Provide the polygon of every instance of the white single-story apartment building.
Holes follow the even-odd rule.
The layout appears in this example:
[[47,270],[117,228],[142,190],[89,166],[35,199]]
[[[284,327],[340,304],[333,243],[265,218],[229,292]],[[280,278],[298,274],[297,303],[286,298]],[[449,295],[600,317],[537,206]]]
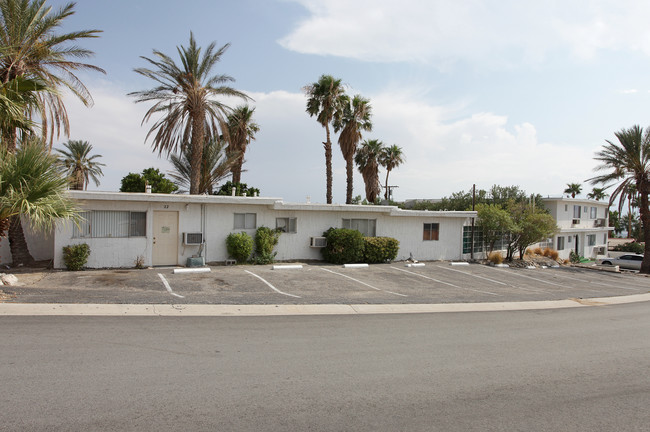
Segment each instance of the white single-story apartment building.
[[587,199],[556,197],[543,198],[543,203],[555,220],[559,229],[558,233],[551,239],[541,244],[542,247],[546,246],[558,250],[560,258],[568,259],[571,251],[575,252],[580,256],[587,258],[596,258],[601,255],[606,255],[609,232],[613,230],[609,225],[609,219],[608,202],[604,202]]
[[[354,228],[369,236],[383,236],[396,238],[400,243],[398,259],[406,259],[412,254],[417,260],[463,260],[463,227],[469,224],[476,213],[448,211],[443,212],[402,210],[394,206],[381,206],[297,203],[285,203],[280,198],[109,192],[68,191],[82,209],[84,221],[78,226],[70,222],[59,223],[51,235],[45,239],[29,234],[27,240],[36,259],[53,259],[53,268],[63,268],[62,247],[86,242],[92,251],[87,264],[89,268],[120,267],[134,267],[136,260],[141,259],[145,266],[186,265],[187,259],[201,253],[207,263],[227,261],[226,238],[230,233],[244,231],[253,236],[257,227],[281,228],[283,232],[276,247],[276,260],[321,260],[322,234],[329,228]],[[0,245],[2,262],[7,264],[8,242],[4,240]]]

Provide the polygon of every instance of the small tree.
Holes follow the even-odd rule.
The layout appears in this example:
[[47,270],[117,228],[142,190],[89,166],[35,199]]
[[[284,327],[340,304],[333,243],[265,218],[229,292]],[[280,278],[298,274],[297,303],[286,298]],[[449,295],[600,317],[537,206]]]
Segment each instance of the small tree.
[[539,242],[554,235],[557,232],[558,228],[555,221],[552,216],[546,213],[538,213],[530,212],[525,215],[518,228],[518,238],[516,242],[516,247],[519,252],[519,258],[522,259],[526,248],[532,244]]
[[120,192],[145,192],[146,184],[151,185],[153,193],[172,193],[179,189],[172,181],[168,179],[156,168],[151,167],[143,170],[142,174],[130,173],[121,180],[121,185]]
[[578,183],[569,183],[564,191],[565,194],[569,194],[573,199],[577,195],[581,193],[582,189],[582,185]]
[[498,240],[502,239],[505,234],[512,230],[513,226],[513,222],[509,212],[494,204],[480,204],[476,207],[478,219],[477,226],[483,233],[483,238],[489,253],[493,252],[495,244]]
[[259,197],[260,189],[252,187],[248,187],[246,183],[233,183],[232,181],[228,181],[220,188],[216,195],[231,195],[234,187],[235,191],[235,195],[240,196],[240,195],[251,196],[255,196],[256,193]]

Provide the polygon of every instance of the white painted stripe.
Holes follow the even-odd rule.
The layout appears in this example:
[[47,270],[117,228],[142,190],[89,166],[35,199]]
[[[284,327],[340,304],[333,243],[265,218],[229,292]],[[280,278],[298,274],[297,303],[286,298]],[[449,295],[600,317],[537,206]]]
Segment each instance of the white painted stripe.
[[551,282],[541,279],[521,274],[516,271],[512,271],[496,269],[492,267],[488,267],[486,268],[491,268],[496,271],[507,272],[511,275],[515,275],[521,277],[538,281],[544,283],[565,288],[567,287],[564,285]]
[[295,295],[286,293],[279,290],[267,281],[261,277],[247,270],[245,270],[245,272],[250,274],[255,277],[259,279],[263,282],[273,290],[280,294],[288,296],[298,298],[302,298],[299,296]]
[[[643,291],[643,289],[626,287],[620,285],[619,281],[615,284],[609,283],[605,283],[596,281],[592,281],[573,277],[564,275],[556,274],[556,276],[567,279],[586,283],[599,285],[604,286],[611,288],[618,288],[635,291]],[[593,291],[598,291],[597,289]]]
[[169,294],[181,298],[185,298],[184,296],[174,293],[171,288],[168,282],[164,276],[162,274],[158,273],[158,275],[162,281],[162,282]]
[[386,292],[392,294],[404,297],[407,297],[407,295],[402,294],[384,290],[375,287],[364,282],[343,274],[324,268],[320,267],[322,270],[341,276],[349,279],[368,287],[378,291]]
[[391,267],[391,268],[421,277],[454,287],[454,288],[470,290],[471,291],[483,293],[488,294],[495,296],[500,296],[502,295],[486,291],[470,288],[457,286],[453,284],[441,281],[421,274],[394,267]]
[[390,268],[410,274],[418,276],[427,279],[443,284],[451,286],[457,288],[462,288],[453,284],[438,280],[418,273],[410,271],[395,267],[390,267]]
[[458,272],[459,273],[474,277],[485,280],[502,285],[507,286],[508,286],[508,284],[488,278],[480,276],[470,273],[458,270],[440,266],[436,266],[436,267],[450,271]]

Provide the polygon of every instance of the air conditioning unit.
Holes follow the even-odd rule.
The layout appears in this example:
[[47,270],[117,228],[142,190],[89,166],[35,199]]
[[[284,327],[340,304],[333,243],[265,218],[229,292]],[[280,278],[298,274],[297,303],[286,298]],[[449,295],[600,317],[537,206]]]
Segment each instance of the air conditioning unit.
[[606,248],[605,246],[601,246],[599,247],[595,247],[594,250],[594,254],[597,255],[605,255],[606,253]]
[[317,248],[322,248],[327,246],[327,241],[325,237],[311,237],[310,240],[310,247]]
[[594,226],[597,227],[605,227],[605,225],[606,219],[596,219],[595,222]]
[[199,245],[203,243],[203,234],[199,232],[200,233],[183,233],[183,244],[186,245]]
[[572,225],[579,225],[580,223],[580,219],[573,219],[572,221]]

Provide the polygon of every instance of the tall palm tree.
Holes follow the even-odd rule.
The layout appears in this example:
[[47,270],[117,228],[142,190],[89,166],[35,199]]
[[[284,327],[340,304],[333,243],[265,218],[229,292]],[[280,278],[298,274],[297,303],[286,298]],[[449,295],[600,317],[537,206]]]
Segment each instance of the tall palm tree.
[[370,100],[364,98],[359,95],[355,95],[349,104],[346,104],[342,117],[334,124],[335,131],[341,130],[338,140],[343,156],[346,161],[347,186],[346,191],[346,204],[352,204],[353,186],[354,156],[357,150],[357,146],[362,137],[362,131],[371,131],[372,129]]
[[382,141],[376,140],[366,140],[362,142],[355,156],[355,161],[364,180],[365,186],[366,200],[371,203],[374,203],[380,192],[379,171],[379,161],[384,147]]
[[[38,104],[38,92],[46,90],[46,86],[38,80],[25,78],[23,76],[19,76],[5,83],[0,83],[0,148],[6,148],[12,150],[15,144],[16,130],[21,131],[23,133],[32,133],[33,129],[36,125],[27,115],[30,106],[34,106]],[[5,139],[12,141],[5,143]]]
[[570,194],[574,199],[576,195],[577,195],[581,193],[582,189],[582,185],[578,183],[569,183],[564,191],[565,194]]
[[[201,174],[198,194],[212,194],[219,182],[228,176],[239,159],[239,152],[227,152],[227,145],[225,140],[220,140],[215,137],[206,144],[202,155]],[[169,175],[177,186],[180,188],[179,192],[184,192],[189,189],[192,170],[191,163],[191,159],[192,151],[191,146],[186,146],[183,150],[180,155],[172,154],[169,159],[174,169]]]
[[60,154],[59,161],[64,168],[70,182],[70,188],[73,190],[86,190],[90,179],[92,179],[97,186],[100,184],[99,177],[104,176],[101,167],[106,165],[94,160],[103,156],[99,155],[90,155],[93,147],[88,141],[75,140],[70,140],[64,144],[65,150],[55,149]]
[[232,168],[233,183],[241,183],[241,178],[242,166],[244,162],[244,155],[250,142],[255,139],[255,135],[259,130],[259,125],[253,121],[253,115],[255,108],[251,108],[247,105],[243,105],[235,108],[232,113],[228,116],[228,152],[234,154],[238,154],[238,158]]
[[[78,220],[78,210],[73,202],[66,193],[67,179],[58,166],[56,157],[44,151],[44,144],[38,140],[31,139],[24,142],[14,154],[6,149],[0,149],[0,223],[0,227],[0,238],[8,228],[10,248],[14,265],[23,264],[30,264],[33,260],[23,236],[12,236],[11,233],[22,225],[14,222],[23,215],[27,216],[29,222],[34,228],[45,230],[53,227],[57,220],[62,219]],[[6,224],[8,220],[12,220],[10,224]]]
[[650,228],[650,210],[648,206],[648,195],[650,188],[650,128],[644,132],[642,127],[636,125],[628,129],[624,128],[615,133],[618,143],[607,140],[601,151],[597,152],[594,159],[600,162],[595,171],[608,171],[588,180],[593,184],[601,184],[607,186],[615,186],[610,198],[610,205],[618,198],[620,207],[622,199],[626,199],[626,195],[629,187],[634,185],[639,195],[639,205],[641,219],[644,230],[645,252],[641,267],[641,273],[650,273]]
[[587,194],[587,198],[592,199],[598,201],[605,198],[607,195],[605,192],[605,188],[601,188],[593,187],[591,193]]
[[311,117],[316,116],[317,120],[326,130],[326,140],[323,144],[325,149],[326,169],[326,199],[328,204],[332,204],[332,156],[330,130],[329,125],[338,120],[343,114],[343,109],[348,99],[340,79],[336,79],[330,75],[322,75],[318,81],[304,87],[303,90],[308,98],[306,111]]
[[386,169],[385,198],[387,201],[389,198],[389,190],[388,179],[389,175],[392,170],[400,165],[405,162],[405,157],[402,148],[396,145],[391,145],[393,146],[386,147],[382,150],[379,161],[381,165]]
[[[42,133],[50,135],[50,150],[55,131],[58,138],[61,128],[67,137],[70,130],[68,118],[60,89],[64,88],[69,90],[87,106],[92,105],[92,98],[88,90],[76,74],[80,71],[91,70],[105,73],[102,68],[76,60],[90,58],[94,52],[75,45],[82,39],[98,37],[100,30],[84,30],[57,34],[57,30],[64,26],[65,20],[74,14],[75,2],[70,2],[55,11],[42,0],[0,0],[0,44],[3,48],[0,54],[0,82],[5,83],[22,76],[26,78],[41,80],[50,91],[38,92],[38,104],[29,105],[30,111],[35,112],[42,121]],[[4,140],[11,150],[16,148],[16,135],[15,130],[5,132]]]
[[162,118],[156,121],[147,135],[147,139],[153,134],[153,147],[161,154],[170,154],[188,143],[192,151],[191,158],[190,194],[200,194],[202,155],[205,143],[219,135],[219,128],[224,129],[230,108],[216,97],[238,97],[246,100],[250,98],[243,93],[225,84],[235,80],[227,75],[210,75],[213,69],[231,44],[226,44],[217,50],[215,42],[210,43],[202,54],[202,48],[197,46],[193,33],[190,33],[189,47],[181,46],[177,48],[182,65],[179,67],[172,58],[157,50],[153,51],[154,59],[142,57],[156,69],[136,68],[136,72],[155,81],[158,85],[152,89],[129,93],[136,98],[136,102],[155,102],[142,119],[144,124],[155,115],[162,114]]

